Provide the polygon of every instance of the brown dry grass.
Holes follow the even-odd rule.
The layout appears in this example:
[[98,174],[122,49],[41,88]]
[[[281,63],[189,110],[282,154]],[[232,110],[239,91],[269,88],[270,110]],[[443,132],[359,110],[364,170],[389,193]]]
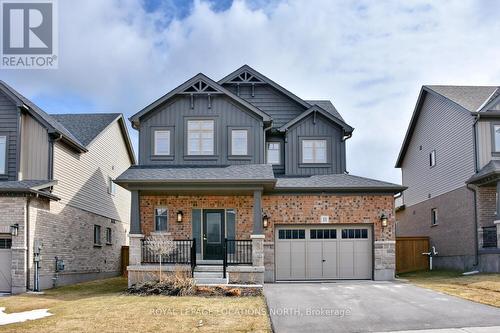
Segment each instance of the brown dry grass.
[[500,274],[480,274],[465,276],[458,272],[448,271],[434,271],[430,272],[420,272],[401,274],[400,277],[408,280],[416,285],[442,292],[480,303],[500,307]]
[[22,295],[0,298],[0,306],[5,307],[7,312],[17,312],[48,307],[53,316],[33,321],[0,326],[0,332],[55,332],[134,332],[271,332],[264,297],[243,297],[239,298],[223,297],[206,297],[133,296],[125,294],[126,280],[122,278],[109,279],[48,290],[44,295]]

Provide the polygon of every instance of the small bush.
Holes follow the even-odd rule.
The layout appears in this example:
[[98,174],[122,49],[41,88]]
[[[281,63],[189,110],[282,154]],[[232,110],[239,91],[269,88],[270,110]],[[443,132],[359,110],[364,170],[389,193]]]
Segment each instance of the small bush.
[[193,279],[185,275],[179,274],[175,273],[177,274],[169,275],[167,278],[160,282],[158,281],[150,281],[133,286],[127,290],[130,294],[149,295],[155,295],[178,296],[185,296],[194,295],[196,292],[196,287]]

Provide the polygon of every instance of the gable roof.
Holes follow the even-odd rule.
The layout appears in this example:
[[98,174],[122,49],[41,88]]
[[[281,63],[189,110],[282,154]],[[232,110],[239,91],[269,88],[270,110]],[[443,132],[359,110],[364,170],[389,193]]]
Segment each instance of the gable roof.
[[46,126],[49,130],[61,135],[63,140],[78,151],[83,152],[87,151],[84,145],[69,131],[65,127],[44,111],[28,99],[22,95],[3,81],[0,80],[0,90],[6,94],[18,107],[22,107],[32,115],[36,119]]
[[330,100],[307,100],[305,101],[312,105],[317,105],[326,111],[330,113],[339,119],[343,121],[345,121],[344,120],[341,115]]
[[494,86],[461,86],[451,85],[447,86],[443,85],[424,85],[421,89],[414,110],[399,154],[395,165],[396,169],[401,167],[419,116],[423,102],[427,93],[430,93],[448,100],[458,106],[465,112],[474,113],[481,109],[489,100],[490,102],[497,92],[498,87]]
[[324,116],[328,119],[342,127],[346,133],[353,133],[354,128],[345,123],[343,120],[335,116],[330,112],[328,112],[319,106],[317,105],[313,105],[307,110],[303,112],[293,119],[286,123],[286,124],[279,128],[279,131],[284,131],[288,129],[295,124],[299,122],[305,118],[309,115],[314,112],[318,112]]
[[245,71],[249,73],[260,80],[266,83],[298,103],[307,109],[311,107],[311,105],[291,92],[275,82],[257,71],[249,66],[250,65],[245,64],[239,68],[217,82],[222,85],[229,82],[234,78],[238,76]]
[[[169,92],[144,108],[140,111],[129,118],[133,125],[139,122],[141,117],[148,113],[168,100],[178,94],[184,92],[184,91],[200,81],[208,85],[214,90],[213,94],[219,93],[227,96],[239,104],[261,117],[264,122],[271,122],[271,117],[267,114],[251,104],[228,90],[202,73],[199,73],[193,77]],[[196,93],[194,90],[192,93]]]
[[135,155],[123,115],[120,113],[88,113],[84,114],[52,114],[51,116],[64,126],[87,148],[102,133],[113,124],[117,121],[119,123],[132,164],[135,164]]
[[57,181],[51,180],[23,180],[19,181],[0,181],[0,193],[12,194],[26,193],[38,196],[45,197],[52,200],[60,200],[57,196],[53,195],[50,191],[51,187],[57,184]]

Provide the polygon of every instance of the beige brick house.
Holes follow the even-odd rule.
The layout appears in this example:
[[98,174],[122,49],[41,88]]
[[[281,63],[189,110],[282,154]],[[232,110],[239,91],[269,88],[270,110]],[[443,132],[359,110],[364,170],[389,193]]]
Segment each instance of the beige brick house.
[[130,216],[130,192],[114,185],[112,180],[133,164],[135,159],[122,114],[89,114],[49,115],[5,83],[0,81],[0,291],[18,293],[31,289],[43,289],[55,286],[116,275],[120,273],[120,246],[127,244]]
[[154,279],[159,269],[160,258],[144,242],[145,237],[154,234],[163,234],[173,239],[176,247],[172,254],[162,257],[162,270],[185,269],[193,274],[198,283],[263,282],[298,280],[365,279],[389,280],[394,278],[395,254],[394,211],[394,194],[404,190],[402,186],[376,180],[349,175],[346,168],[345,141],[351,137],[353,131],[329,100],[303,100],[255,70],[245,65],[217,82],[202,74],[198,74],[131,117],[132,126],[139,131],[139,164],[131,167],[116,179],[116,183],[132,192],[131,216],[129,284]]

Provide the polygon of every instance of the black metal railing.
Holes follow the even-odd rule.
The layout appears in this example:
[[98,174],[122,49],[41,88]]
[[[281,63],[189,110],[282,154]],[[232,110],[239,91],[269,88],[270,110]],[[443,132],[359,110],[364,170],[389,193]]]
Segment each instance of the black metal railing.
[[190,251],[191,251],[190,254],[191,272],[191,276],[194,277],[194,271],[197,263],[196,260],[196,239],[193,238]]
[[160,255],[148,246],[146,242],[143,240],[141,241],[142,255],[142,264],[159,264],[161,259],[161,264],[192,264],[192,254],[195,244],[195,240],[173,240],[174,244],[174,249],[170,254],[166,255]]
[[497,228],[496,226],[492,226],[490,227],[484,227],[482,228],[483,242],[483,248],[496,248],[497,246]]
[[252,265],[252,240],[235,240],[225,239],[224,242],[223,272],[223,277],[226,278],[226,270],[227,266],[232,265]]

